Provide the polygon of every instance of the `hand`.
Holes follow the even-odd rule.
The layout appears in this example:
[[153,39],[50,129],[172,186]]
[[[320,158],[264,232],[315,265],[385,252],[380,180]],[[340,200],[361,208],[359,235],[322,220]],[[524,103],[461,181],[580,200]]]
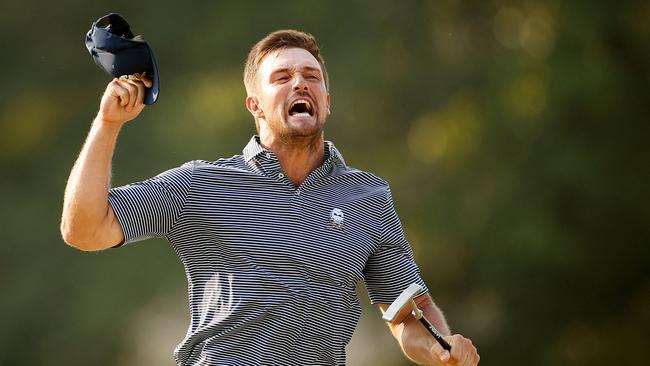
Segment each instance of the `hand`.
[[480,359],[476,348],[472,343],[472,341],[458,334],[444,337],[451,347],[451,353],[443,349],[438,342],[435,342],[432,348],[431,353],[436,362],[433,364],[438,365],[474,366],[478,364]]
[[145,106],[143,103],[144,99],[145,87],[152,87],[152,81],[144,77],[131,77],[129,78],[124,77],[118,78],[114,78],[108,85],[102,97],[98,114],[98,118],[105,122],[116,124],[120,126],[138,116]]

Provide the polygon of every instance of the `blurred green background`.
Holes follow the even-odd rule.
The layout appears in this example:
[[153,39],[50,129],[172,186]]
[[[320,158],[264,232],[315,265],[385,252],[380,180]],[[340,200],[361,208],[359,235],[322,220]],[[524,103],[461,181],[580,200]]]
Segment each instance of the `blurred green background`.
[[[172,349],[185,333],[188,320],[185,277],[181,265],[165,240],[151,240],[117,250],[86,254],[66,246],[60,238],[59,223],[64,185],[109,78],[93,63],[82,42],[93,20],[111,11],[122,13],[137,34],[143,34],[155,50],[161,74],[161,93],[158,101],[122,130],[114,161],[114,186],[141,180],[192,159],[214,160],[240,153],[255,127],[244,106],[243,63],[251,45],[268,33],[279,28],[295,28],[315,34],[321,45],[331,77],[332,115],[326,127],[326,138],[334,141],[350,165],[376,173],[390,181],[399,214],[434,299],[445,312],[452,329],[475,340],[485,365],[648,365],[647,348],[650,344],[649,197],[650,127],[650,3],[646,1],[340,1],[226,2],[116,1],[108,2],[24,0],[0,4],[1,73],[0,104],[1,231],[0,262],[0,365],[173,365]],[[361,287],[365,313],[348,351],[350,365],[408,365]]]

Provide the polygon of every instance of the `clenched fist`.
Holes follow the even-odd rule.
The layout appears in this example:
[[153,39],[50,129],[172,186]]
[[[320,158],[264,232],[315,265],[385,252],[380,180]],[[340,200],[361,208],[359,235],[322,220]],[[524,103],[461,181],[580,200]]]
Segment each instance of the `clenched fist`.
[[144,77],[130,77],[114,78],[108,85],[102,97],[98,114],[98,118],[108,123],[113,123],[120,126],[138,116],[144,108],[144,102],[145,87],[149,89],[152,85],[152,81],[148,78]]
[[475,366],[479,363],[480,357],[475,346],[473,345],[472,341],[458,334],[450,336],[444,337],[447,342],[451,345],[451,352],[445,350],[435,341],[431,350],[431,355],[433,359],[434,365],[445,365],[468,366]]

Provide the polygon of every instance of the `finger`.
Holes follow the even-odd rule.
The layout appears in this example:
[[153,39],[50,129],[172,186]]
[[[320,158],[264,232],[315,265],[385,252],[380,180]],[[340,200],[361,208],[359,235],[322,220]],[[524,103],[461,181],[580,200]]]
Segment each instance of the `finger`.
[[131,81],[127,80],[125,80],[125,88],[128,90],[129,94],[129,102],[126,106],[125,109],[128,111],[132,110],[137,100],[137,88]]
[[452,345],[451,359],[455,361],[454,363],[465,366],[469,366],[472,364],[470,362],[474,354],[476,354],[476,349],[470,340],[459,334],[452,336],[452,341],[450,342]]
[[476,349],[470,340],[464,337],[459,335],[455,335],[453,340],[452,353],[451,355],[452,359],[458,360],[457,364],[464,366],[471,366],[475,365],[474,359],[477,354]]
[[140,81],[141,82],[136,82],[136,86],[138,90],[137,101],[136,106],[138,106],[144,103],[145,85]]
[[129,83],[135,87],[135,94],[132,103],[130,103],[129,107],[134,108],[140,104],[142,104],[142,102],[144,98],[144,86],[140,81],[136,80],[128,80]]
[[130,82],[129,80],[123,80],[119,80],[118,81],[123,88],[127,90],[128,96],[127,104],[123,105],[127,111],[130,111],[133,107],[137,98],[137,87]]
[[151,78],[147,76],[146,72],[142,72],[144,73],[137,73],[130,75],[124,75],[119,78],[124,79],[138,81],[142,81],[144,84],[146,88],[148,88],[152,87],[153,83],[153,82]]
[[120,89],[124,91],[124,94],[120,94],[123,95],[122,100],[120,104],[123,107],[128,108],[128,106],[131,101],[131,93],[129,89],[130,88],[129,84],[126,80],[122,79],[118,79],[116,83],[119,85]]
[[469,349],[466,349],[459,358],[458,365],[465,366],[471,366],[470,359],[471,354]]
[[111,83],[111,94],[119,99],[119,105],[123,107],[124,106],[129,103],[129,97],[128,90],[123,87],[119,81],[119,79],[115,78]]
[[458,335],[453,335],[449,343],[452,346],[451,351],[450,360],[449,362],[453,364],[457,364],[465,366],[464,362],[465,358],[466,350],[463,337]]
[[146,88],[151,88],[153,85],[153,81],[148,77],[142,77],[140,80],[143,82]]
[[468,363],[472,366],[476,366],[479,363],[480,357],[478,354],[476,347],[475,347],[471,341],[472,340],[469,340],[470,346],[471,344],[470,351],[471,349],[470,358],[470,363]]
[[476,348],[470,341],[470,351],[468,354],[468,365],[472,366],[476,366],[477,365],[480,358],[478,355]]
[[[435,357],[439,358],[438,359],[444,363],[447,363],[450,359],[451,354],[446,350],[442,348],[442,347],[438,342],[434,342],[433,347],[432,345],[431,351]],[[452,349],[453,351],[453,346]]]

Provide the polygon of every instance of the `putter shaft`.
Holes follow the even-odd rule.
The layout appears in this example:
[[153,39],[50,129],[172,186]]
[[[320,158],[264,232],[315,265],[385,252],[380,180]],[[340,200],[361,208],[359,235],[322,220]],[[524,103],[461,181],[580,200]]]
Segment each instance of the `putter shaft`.
[[442,347],[444,349],[448,351],[451,351],[451,347],[449,343],[445,341],[443,337],[435,327],[423,316],[418,319],[433,336],[436,340]]

